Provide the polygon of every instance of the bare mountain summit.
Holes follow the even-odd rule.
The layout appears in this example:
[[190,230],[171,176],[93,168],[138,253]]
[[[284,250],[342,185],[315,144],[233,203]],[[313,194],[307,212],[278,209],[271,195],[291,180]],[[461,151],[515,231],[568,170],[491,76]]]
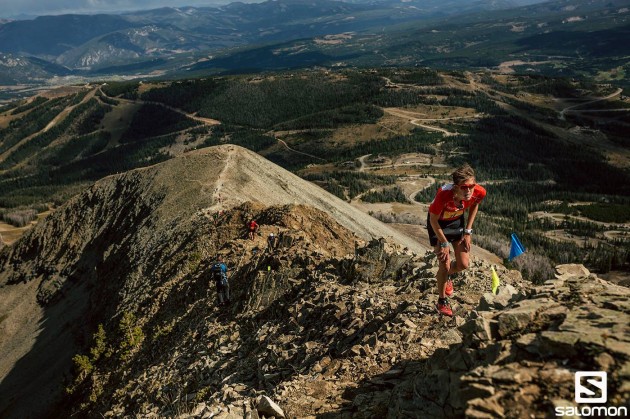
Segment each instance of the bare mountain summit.
[[[343,226],[365,240],[377,237],[387,237],[419,253],[426,251],[426,247],[353,207],[344,201],[272,163],[257,154],[240,147],[231,145],[212,148],[210,152],[203,150],[186,155],[187,162],[175,163],[176,167],[180,165],[191,173],[199,173],[201,177],[187,176],[187,182],[206,182],[216,176],[216,169],[220,170],[214,184],[204,184],[201,193],[213,193],[211,210],[226,209],[245,202],[256,202],[268,205],[302,204],[314,207],[327,213]],[[205,174],[203,166],[210,164],[217,166],[213,168],[207,168]]]

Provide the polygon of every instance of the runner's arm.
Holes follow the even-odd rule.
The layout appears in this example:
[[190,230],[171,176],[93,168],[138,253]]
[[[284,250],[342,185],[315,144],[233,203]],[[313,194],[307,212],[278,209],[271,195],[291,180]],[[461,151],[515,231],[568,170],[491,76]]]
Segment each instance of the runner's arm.
[[469,211],[466,229],[472,229],[473,224],[478,211],[479,203],[475,203],[470,206]]
[[434,247],[434,252],[438,257],[439,261],[447,266],[450,266],[450,249],[447,247],[442,247],[440,243],[447,243],[448,241],[438,221],[440,215],[430,213],[429,221],[438,240],[438,244]]

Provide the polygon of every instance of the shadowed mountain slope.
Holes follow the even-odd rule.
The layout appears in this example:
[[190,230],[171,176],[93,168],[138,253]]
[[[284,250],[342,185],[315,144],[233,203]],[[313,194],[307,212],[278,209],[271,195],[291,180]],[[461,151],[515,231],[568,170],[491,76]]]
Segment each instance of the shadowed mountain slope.
[[[62,206],[11,247],[3,248],[0,254],[0,350],[3,354],[0,364],[0,392],[4,395],[0,410],[1,416],[18,417],[41,414],[65,384],[62,378],[71,365],[71,359],[88,340],[96,324],[108,322],[126,312],[135,312],[140,304],[150,304],[156,289],[169,283],[193,264],[200,287],[206,288],[201,261],[208,262],[228,241],[243,240],[245,223],[250,217],[257,218],[265,234],[290,230],[297,242],[314,243],[301,261],[315,255],[327,257],[352,253],[355,240],[389,236],[417,252],[425,250],[421,245],[355,209],[346,203],[246,149],[229,145],[196,151],[155,166],[105,178]],[[256,244],[247,243],[240,253],[240,261],[247,262],[255,253]],[[266,207],[275,205],[279,209],[272,214],[264,213]],[[220,212],[223,225],[214,224]],[[239,261],[235,252],[231,267]]]

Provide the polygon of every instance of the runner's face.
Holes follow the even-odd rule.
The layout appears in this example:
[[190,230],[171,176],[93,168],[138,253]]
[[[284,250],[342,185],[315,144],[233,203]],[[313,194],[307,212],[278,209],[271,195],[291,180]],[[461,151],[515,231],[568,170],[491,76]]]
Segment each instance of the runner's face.
[[473,194],[475,182],[475,178],[471,178],[459,183],[455,188],[456,196],[461,199],[467,201],[471,199]]

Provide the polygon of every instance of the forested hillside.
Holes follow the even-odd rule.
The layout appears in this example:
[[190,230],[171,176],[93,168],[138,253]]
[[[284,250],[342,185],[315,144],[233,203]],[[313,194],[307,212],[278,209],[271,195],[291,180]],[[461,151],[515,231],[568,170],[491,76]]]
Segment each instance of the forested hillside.
[[7,216],[28,206],[59,203],[88,183],[109,174],[159,162],[189,150],[226,143],[242,145],[320,185],[341,198],[375,206],[373,212],[382,212],[381,206],[387,202],[394,213],[403,210],[417,215],[411,218],[422,220],[438,185],[447,181],[452,168],[468,161],[489,193],[475,226],[477,242],[505,258],[508,234],[518,232],[530,251],[516,263],[533,279],[545,278],[554,264],[583,261],[601,272],[628,267],[630,228],[626,208],[630,201],[629,154],[627,140],[620,133],[629,128],[627,112],[616,111],[630,108],[621,90],[611,86],[537,76],[509,76],[484,73],[439,72],[428,69],[381,69],[375,70],[306,71],[154,82],[125,82],[96,85],[66,96],[40,97],[14,104],[0,115],[0,205]]

